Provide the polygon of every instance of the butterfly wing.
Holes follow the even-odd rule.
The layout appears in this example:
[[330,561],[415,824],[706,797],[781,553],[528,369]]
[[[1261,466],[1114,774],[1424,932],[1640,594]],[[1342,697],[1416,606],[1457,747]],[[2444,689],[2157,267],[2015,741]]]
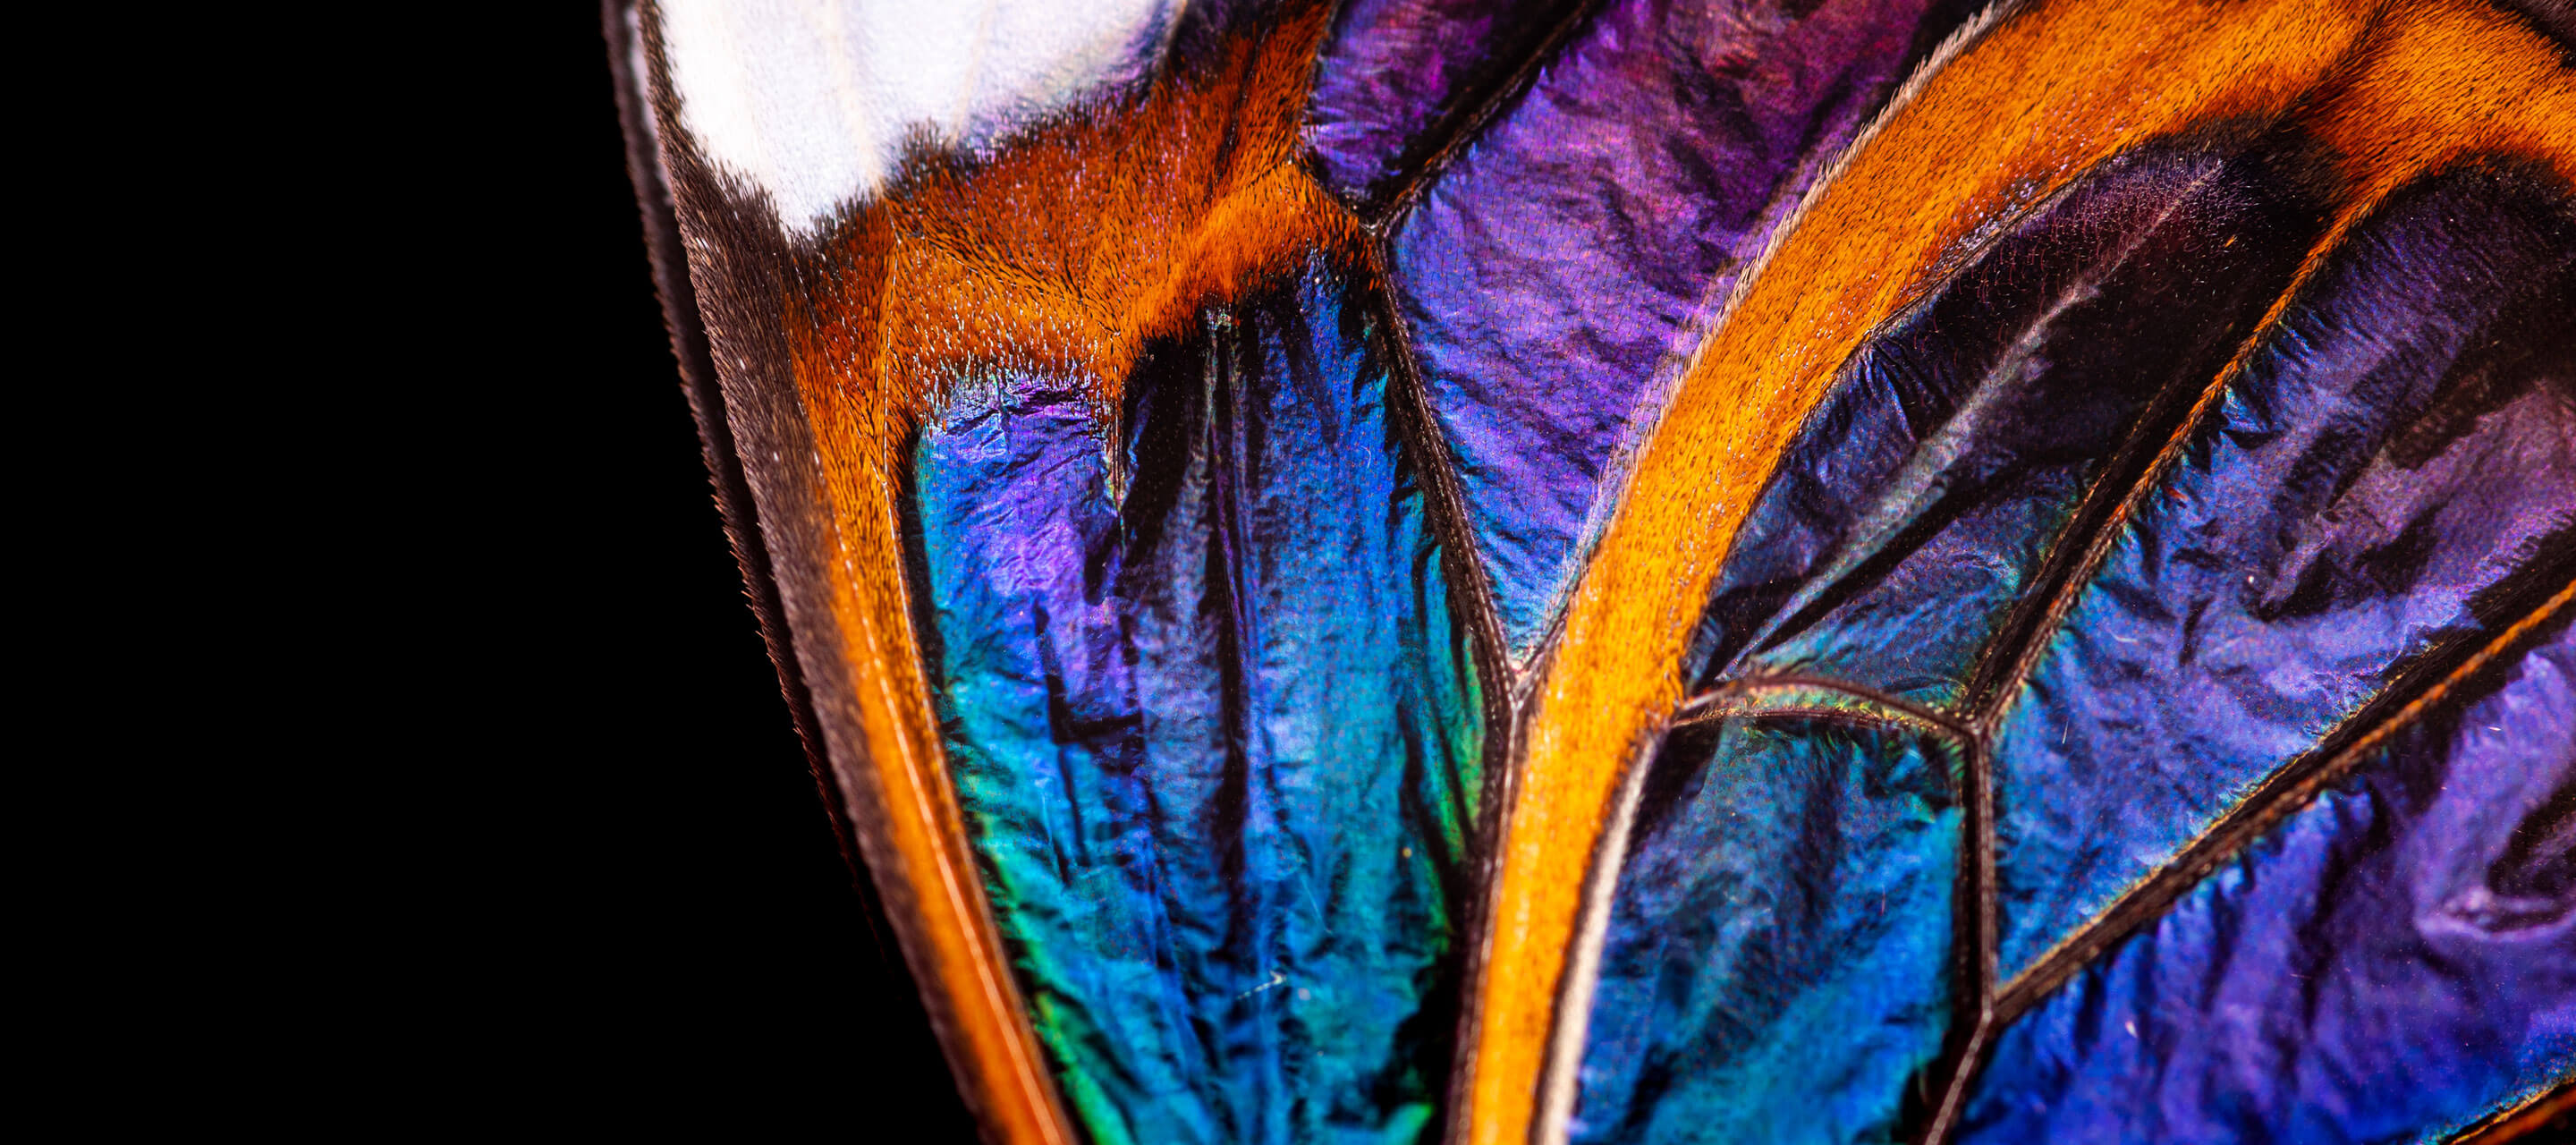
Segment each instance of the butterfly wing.
[[[2094,1052],[2089,1021],[2051,1044],[2019,1025],[2030,1007],[2358,763],[2355,746],[2462,698],[2439,683],[2481,653],[2544,658],[2572,576],[2564,404],[2553,393],[2571,354],[2527,315],[2564,308],[2568,155],[2561,52],[2510,15],[2470,5],[2380,18],[2307,8],[2104,30],[2153,13],[2030,5],[1971,33],[1811,200],[1685,376],[1584,575],[1526,731],[1552,790],[1526,779],[1503,843],[1503,908],[1546,928],[1486,980],[1486,1019],[1571,979],[1594,1028],[1570,1037],[1562,1013],[1485,1040],[1487,1060],[1558,1082],[1531,1114],[1582,1139],[1868,1139],[1911,1123],[1949,1134],[1972,1085],[1987,1085],[1972,1123],[2113,1137],[2438,1131],[2566,1078],[2560,956],[2522,930],[2489,943],[2446,933],[2479,985],[2408,993],[2405,1033],[2276,985],[2266,994],[2124,994],[2139,1027],[2272,1050],[2106,1052],[2079,1086],[2053,1072]],[[2313,935],[2252,971],[2256,982],[2299,981],[2304,960],[2394,958],[2406,931],[2374,937]],[[1928,724],[1955,745],[1963,792],[1919,782],[1928,753],[1884,738]],[[2162,951],[2166,974],[2204,973],[2238,947],[2235,926],[2203,923],[2196,952]],[[1700,577],[1713,606],[1698,619],[1654,612],[1649,588]],[[1563,888],[1603,854],[1624,859],[1620,883],[1577,902]],[[1922,835],[1965,830],[1955,899]],[[2564,766],[2485,804],[2517,823]],[[1975,1067],[1998,1036],[2031,1057],[1981,1083]],[[2124,103],[2090,79],[2172,69]],[[1508,1139],[1520,1081],[1502,1082],[1487,1105]],[[2398,1097],[2398,1062],[2442,1079]],[[1729,464],[1754,470],[1758,499],[1728,488]],[[2244,88],[2250,47],[2280,70]],[[1880,740],[1814,728],[1819,710]],[[1644,740],[1646,763],[1619,767],[1615,748]],[[1955,976],[1935,989],[1945,922]],[[2545,663],[2526,704],[2553,705]],[[2494,852],[2515,828],[2458,840]],[[2151,59],[2101,60],[2166,37]],[[2561,758],[2563,729],[2530,727]]]
[[2568,52],[2546,27],[2484,4],[2368,5],[1500,2],[1015,6],[923,18],[860,2],[718,6],[671,0],[612,12],[639,90],[687,281],[666,281],[684,343],[703,335],[711,449],[773,642],[972,1101],[1001,1140],[1619,1140],[2439,1135],[2567,1078],[2568,581],[2576,579],[2571,351]]

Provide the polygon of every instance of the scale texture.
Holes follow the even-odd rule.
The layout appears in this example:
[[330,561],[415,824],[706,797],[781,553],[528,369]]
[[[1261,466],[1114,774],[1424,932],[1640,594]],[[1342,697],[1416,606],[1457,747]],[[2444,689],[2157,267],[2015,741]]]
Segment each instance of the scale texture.
[[995,1143],[1449,1142],[1453,1145],[2509,1139],[2576,1112],[2576,16],[2540,0],[1149,0],[1057,8],[1004,0],[921,19],[876,0],[608,0],[607,23],[649,236],[730,533],[836,818],[877,885],[963,1091]]

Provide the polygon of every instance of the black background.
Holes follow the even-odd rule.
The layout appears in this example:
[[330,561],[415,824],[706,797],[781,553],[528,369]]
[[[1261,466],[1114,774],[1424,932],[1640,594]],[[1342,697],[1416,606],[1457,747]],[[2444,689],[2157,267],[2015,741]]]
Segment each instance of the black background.
[[398,398],[358,415],[396,430],[384,457],[351,456],[351,470],[402,484],[400,524],[337,576],[344,586],[378,565],[402,570],[362,596],[361,662],[383,662],[388,646],[422,650],[384,706],[356,705],[353,735],[418,741],[369,778],[361,848],[396,853],[406,891],[365,890],[396,980],[364,987],[408,998],[454,1112],[514,1108],[553,1124],[863,1140],[966,1141],[974,1135],[883,918],[851,882],[727,547],[653,287],[596,7],[559,3],[461,30],[450,65],[427,74],[410,177],[423,193],[385,254],[419,294],[397,293],[376,327],[353,331]]
[[[973,1134],[899,958],[840,855],[723,539],[648,269],[595,6],[567,3],[384,9],[378,23],[217,11],[148,49],[131,13],[40,47],[91,70],[32,112],[21,259],[18,545],[22,576],[15,812],[25,898],[18,929],[30,1096],[72,1124],[316,1128],[366,1140],[429,1124],[766,1140],[971,1141]],[[2566,4],[2536,6],[2560,30]]]

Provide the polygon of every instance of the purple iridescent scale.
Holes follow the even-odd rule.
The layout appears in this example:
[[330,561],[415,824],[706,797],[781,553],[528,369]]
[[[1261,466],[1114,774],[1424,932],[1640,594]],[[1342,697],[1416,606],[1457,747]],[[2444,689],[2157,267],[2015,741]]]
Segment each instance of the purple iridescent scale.
[[[1645,755],[1633,828],[1606,857],[1609,893],[1567,1130],[1577,1142],[1876,1142],[1918,1131],[1988,990],[2042,969],[2065,977],[2001,1027],[1964,1106],[1967,1139],[2385,1139],[2443,1133],[2576,1070],[2569,651],[2563,618],[2422,711],[2312,806],[2286,815],[2202,876],[2168,869],[2285,771],[2343,749],[2576,574],[2576,214],[2563,183],[2471,157],[2391,196],[2317,261],[2337,199],[2309,139],[2233,123],[2132,148],[2010,221],[1849,359],[1754,506],[1707,600],[1683,683],[1709,697],[1806,688],[1676,729]],[[915,443],[909,521],[948,756],[995,911],[1067,1105],[1097,1139],[1426,1141],[1441,1134],[1480,877],[1475,800],[1514,680],[1544,643],[1670,386],[1785,218],[1973,5],[1919,0],[1728,3],[1350,0],[1321,46],[1305,135],[1308,169],[1373,226],[1367,267],[1320,258],[1150,348],[1106,426],[1072,382],[999,375],[965,384]],[[1171,51],[1209,53],[1264,24],[1245,4],[1193,11]],[[2078,959],[2065,944],[2118,913],[2131,928]]]
[[2576,646],[2561,623],[2558,633],[2371,754],[2351,776],[2196,887],[2164,917],[2094,965],[2003,1035],[1970,1103],[1963,1141],[1983,1145],[2036,1140],[2439,1141],[2490,1110],[2510,1106],[2576,1069],[2576,861]]
[[1618,450],[1631,444],[1737,279],[1808,186],[1846,147],[1903,76],[1921,44],[1948,30],[1958,15],[1923,2],[1699,5],[1620,0],[1591,14],[1480,133],[1453,153],[1395,225],[1390,246],[1393,285],[1431,405],[1458,467],[1471,535],[1493,586],[1494,606],[1512,658],[1526,658],[1545,634],[1580,568],[1582,549],[1613,507],[1602,499]]
[[[2473,159],[2391,197],[2298,287],[2276,325],[2258,325],[2320,232],[2323,212],[2299,198],[2296,139],[2253,139],[2132,151],[2033,212],[1908,317],[1863,346],[1789,454],[1722,573],[1694,653],[1704,689],[1775,681],[1885,712],[1930,710],[1982,745],[1994,783],[2000,976],[2009,979],[2112,910],[2278,773],[2390,719],[2408,690],[2576,578],[2576,339],[2548,314],[2576,288],[2576,214],[2563,187]],[[1651,761],[1609,922],[1573,1124],[1578,1141],[1689,1142],[1720,1124],[1733,1139],[1858,1142],[1894,1134],[1954,1017],[1925,982],[1958,972],[1926,940],[1953,933],[1950,888],[1902,881],[1931,862],[1926,839],[1959,840],[1941,787],[1855,777],[1907,775],[1906,751],[1787,712],[1675,733]],[[2349,947],[2355,957],[2463,959],[2475,974],[2455,988],[2409,985],[2402,1012],[2467,1049],[2314,1010],[2286,984],[2347,949],[2330,934],[2270,961],[2278,912],[2210,911],[2258,867],[2229,867],[2117,958],[2143,980],[2086,978],[2006,1032],[2004,1063],[1975,1098],[1982,1139],[2203,1139],[2380,1139],[2393,1127],[2453,1128],[2570,1071],[2568,966],[2567,730],[2545,719],[2529,727],[2539,778],[2502,780],[2503,763],[2458,771],[2490,782],[2416,827],[2422,856],[2448,840],[2489,858],[2523,847],[2508,933],[2480,934],[2425,916]],[[2100,1025],[2104,1005],[2139,1029],[2263,1030],[2271,1048],[2175,1058],[2197,1074],[2147,1068],[2174,1043],[2126,1043]],[[2395,878],[2358,835],[2299,859],[2302,880]],[[2150,978],[2207,973],[2212,960],[2261,968],[2243,988],[2188,990]],[[2505,892],[2455,880],[2454,899],[2505,902]],[[1797,757],[1872,761],[1846,779]],[[2439,1070],[2398,1097],[2408,1062]],[[2426,719],[2460,719],[2456,696]]]

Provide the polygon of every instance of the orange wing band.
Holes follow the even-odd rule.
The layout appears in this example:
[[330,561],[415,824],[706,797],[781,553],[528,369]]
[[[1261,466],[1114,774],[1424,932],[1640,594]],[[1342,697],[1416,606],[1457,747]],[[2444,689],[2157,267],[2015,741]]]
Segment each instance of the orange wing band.
[[1581,1045],[1584,1001],[1564,1002],[1591,866],[1626,766],[1659,735],[1680,697],[1679,661],[1717,570],[1783,454],[1846,361],[1873,330],[1923,297],[2001,228],[2100,162],[2145,140],[2219,119],[2279,117],[2355,53],[2373,18],[2365,3],[2062,0],[2013,13],[1907,93],[1790,221],[1766,263],[1745,277],[1720,326],[1696,356],[1633,470],[1624,499],[1569,603],[1560,640],[1546,661],[1523,732],[1515,795],[1504,816],[1468,1083],[1468,1141],[1485,1145],[1561,1139],[1572,1096],[1570,1058]]
[[2060,0],[2011,14],[1909,94],[1807,203],[1685,374],[1575,595],[1524,727],[1516,795],[1504,822],[1469,1084],[1469,1139],[1481,1145],[1562,1138],[1587,999],[1568,999],[1587,880],[1626,765],[1659,736],[1680,696],[1683,646],[1736,532],[1808,414],[1872,330],[1920,300],[2015,218],[2120,150],[2213,121],[2278,122],[2285,116],[2334,155],[2343,183],[2337,217],[2264,323],[2267,328],[2353,225],[2400,186],[2462,160],[2493,155],[2534,163],[2576,182],[2576,94],[2551,45],[2507,16],[2468,0],[2412,4]]
[[950,1054],[994,1140],[1020,1145],[1060,1145],[1074,1140],[992,917],[946,763],[908,597],[896,507],[906,441],[952,385],[983,372],[1014,371],[1085,380],[1113,425],[1123,381],[1149,339],[1187,330],[1204,304],[1227,301],[1317,251],[1357,260],[1359,225],[1293,161],[1311,65],[1327,9],[1314,4],[1257,43],[1237,43],[1223,59],[1163,77],[1140,95],[1038,125],[996,155],[966,166],[917,150],[899,182],[836,229],[784,301],[796,384],[814,430],[835,541],[828,601],[852,681],[867,759],[839,764],[849,782],[872,784],[900,870],[875,872],[892,906],[913,912],[911,963],[944,1008]]

